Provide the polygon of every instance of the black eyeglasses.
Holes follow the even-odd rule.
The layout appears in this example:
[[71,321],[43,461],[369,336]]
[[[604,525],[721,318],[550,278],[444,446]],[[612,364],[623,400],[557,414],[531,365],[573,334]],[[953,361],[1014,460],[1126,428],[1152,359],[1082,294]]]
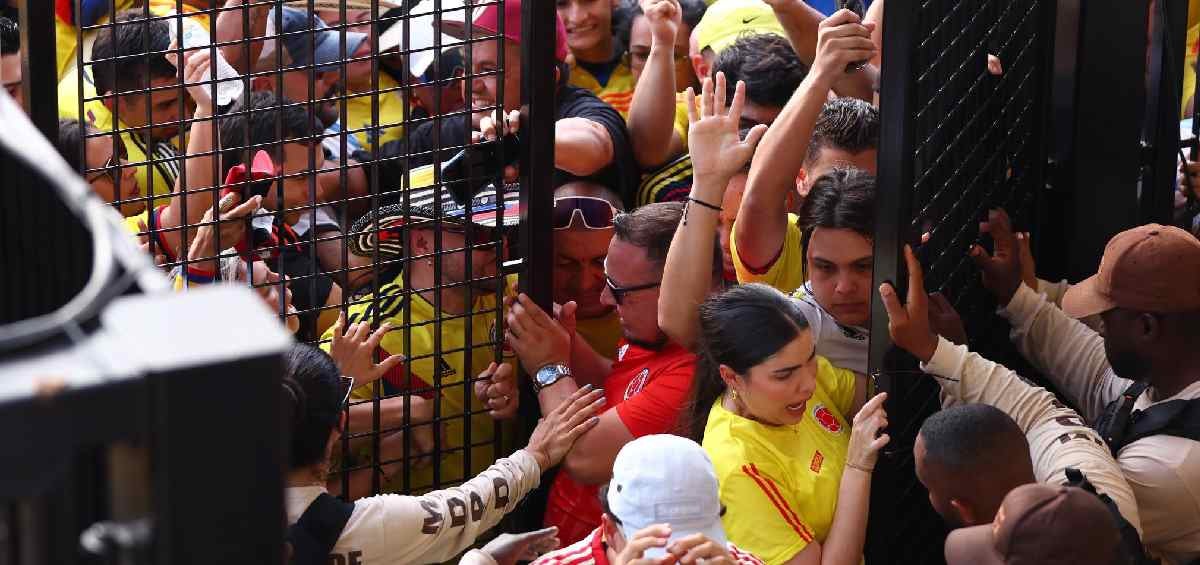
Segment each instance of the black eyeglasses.
[[606,286],[613,296],[614,300],[618,305],[622,305],[626,294],[638,291],[655,288],[661,286],[661,281],[625,287],[617,286],[612,279],[605,275]]
[[113,152],[106,161],[102,168],[94,171],[87,176],[85,180],[90,183],[102,177],[107,176],[116,186],[120,174],[121,164],[127,157],[127,151],[123,142],[119,139],[114,142]]

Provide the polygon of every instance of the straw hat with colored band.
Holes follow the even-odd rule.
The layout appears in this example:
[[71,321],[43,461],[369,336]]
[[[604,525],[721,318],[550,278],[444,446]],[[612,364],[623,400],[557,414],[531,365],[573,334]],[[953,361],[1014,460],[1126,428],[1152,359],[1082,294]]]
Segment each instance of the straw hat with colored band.
[[772,8],[761,0],[719,0],[709,6],[694,31],[697,38],[697,48],[701,51],[707,48],[718,54],[742,36],[759,33],[769,33],[787,37]]
[[[474,9],[473,35],[477,37],[481,35],[499,34],[500,8],[496,2]],[[522,42],[521,0],[496,0],[503,3],[504,39],[518,44]],[[560,17],[556,15],[556,40],[555,57],[560,62],[566,61],[568,51],[565,27]],[[445,34],[458,39],[467,39],[465,21],[445,17],[441,23],[441,31]]]
[[470,217],[467,217],[468,206],[455,201],[449,190],[439,187],[413,188],[408,195],[409,200],[407,208],[402,203],[384,206],[358,219],[351,227],[350,251],[357,255],[371,257],[378,246],[380,255],[386,257],[399,257],[404,255],[404,228],[434,228],[438,219],[444,224],[462,225],[468,221],[483,228],[510,227],[519,223],[521,212],[518,185],[506,185],[500,195],[491,184],[476,194],[469,203]]

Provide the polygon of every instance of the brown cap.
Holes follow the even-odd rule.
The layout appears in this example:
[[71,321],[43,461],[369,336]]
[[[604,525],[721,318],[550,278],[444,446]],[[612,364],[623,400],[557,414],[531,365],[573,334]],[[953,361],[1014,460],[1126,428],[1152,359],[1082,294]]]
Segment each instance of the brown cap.
[[1200,309],[1200,240],[1180,228],[1153,224],[1148,224],[1119,233],[1110,240],[1105,249],[1097,274],[1071,287],[1063,297],[1062,308],[1070,317],[1081,318],[1119,307],[1142,312],[1168,313]]
[[945,555],[948,565],[1092,565],[1113,563],[1119,554],[1119,533],[1114,519],[1098,497],[1079,488],[1038,484],[1027,484],[1012,490],[1005,498],[993,522],[951,532],[945,543]]

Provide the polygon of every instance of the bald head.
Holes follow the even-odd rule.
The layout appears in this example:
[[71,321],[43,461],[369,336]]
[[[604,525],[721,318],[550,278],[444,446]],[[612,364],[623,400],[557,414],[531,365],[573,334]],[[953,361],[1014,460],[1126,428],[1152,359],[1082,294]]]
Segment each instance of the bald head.
[[945,409],[929,417],[922,425],[914,448],[917,476],[929,491],[931,504],[952,527],[973,525],[990,521],[1007,493],[1015,487],[1035,481],[1027,439],[1015,421],[997,408],[982,404],[968,404]]
[[594,182],[579,180],[575,180],[561,185],[554,190],[554,198],[572,197],[577,196],[598,198],[606,201],[618,211],[624,211],[624,206],[620,195],[612,189],[603,185]]

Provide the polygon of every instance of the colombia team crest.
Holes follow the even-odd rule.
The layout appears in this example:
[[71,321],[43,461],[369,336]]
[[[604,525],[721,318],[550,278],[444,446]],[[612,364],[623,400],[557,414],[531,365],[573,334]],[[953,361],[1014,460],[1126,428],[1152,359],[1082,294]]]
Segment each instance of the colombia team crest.
[[644,387],[650,373],[649,368],[643,368],[628,384],[624,394],[624,400],[627,400],[639,393]]
[[822,404],[816,404],[813,409],[812,414],[815,421],[828,431],[834,434],[838,433],[842,430],[842,426],[833,413],[826,407]]

